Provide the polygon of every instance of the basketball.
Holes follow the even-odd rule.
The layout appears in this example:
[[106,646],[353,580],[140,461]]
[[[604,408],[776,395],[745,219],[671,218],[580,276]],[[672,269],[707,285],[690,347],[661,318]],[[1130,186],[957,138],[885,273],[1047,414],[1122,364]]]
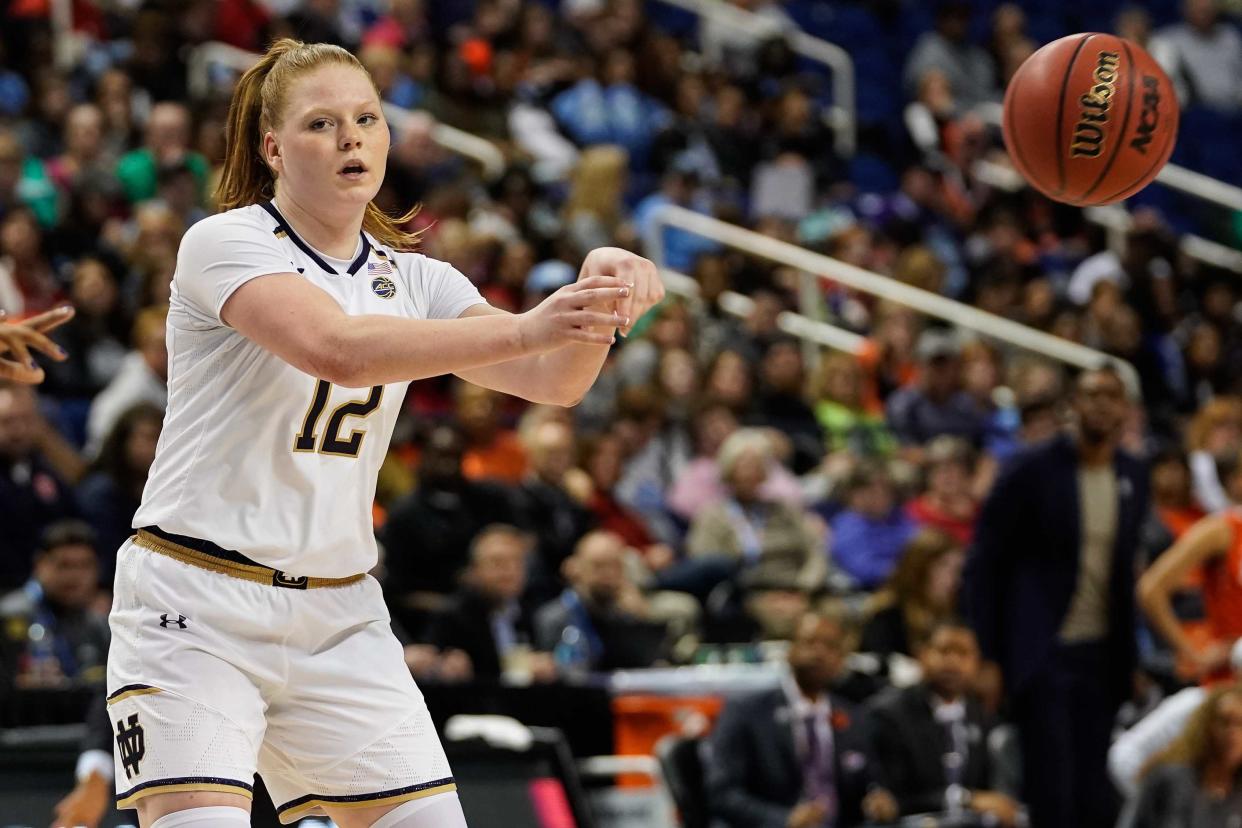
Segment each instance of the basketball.
[[1171,82],[1155,60],[1137,44],[1110,34],[1082,33],[1061,38],[1040,48],[1021,65],[1010,82],[1004,98],[1003,132],[1006,146],[1017,169],[1032,186],[1053,200],[1080,206],[1109,204],[1129,197],[1150,183],[1168,160],[1175,144],[1179,115],[1178,102]]

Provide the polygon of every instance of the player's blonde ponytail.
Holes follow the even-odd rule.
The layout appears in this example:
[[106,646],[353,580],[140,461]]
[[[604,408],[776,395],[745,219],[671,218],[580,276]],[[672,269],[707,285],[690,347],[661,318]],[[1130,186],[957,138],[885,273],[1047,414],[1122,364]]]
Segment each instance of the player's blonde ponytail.
[[[275,175],[260,152],[263,134],[279,126],[284,110],[288,90],[295,77],[326,64],[343,64],[367,71],[353,54],[335,45],[323,43],[308,44],[289,38],[283,38],[273,43],[259,61],[241,76],[234,90],[227,119],[225,159],[216,196],[218,210],[225,211],[272,199],[275,194]],[[417,247],[420,234],[407,232],[401,228],[419,212],[417,207],[397,218],[388,217],[373,201],[366,205],[362,227],[383,244],[398,250],[412,250]]]

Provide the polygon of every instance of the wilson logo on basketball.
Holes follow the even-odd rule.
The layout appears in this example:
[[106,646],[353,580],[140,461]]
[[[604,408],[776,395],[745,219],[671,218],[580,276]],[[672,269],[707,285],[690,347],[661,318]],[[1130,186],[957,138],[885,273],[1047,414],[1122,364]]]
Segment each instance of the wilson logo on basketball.
[[1142,81],[1143,92],[1142,107],[1137,128],[1137,135],[1129,142],[1132,148],[1145,155],[1159,122],[1158,111],[1160,102],[1159,79],[1149,75],[1144,75]]
[[1082,111],[1074,132],[1070,148],[1072,157],[1098,157],[1101,152],[1105,135],[1104,126],[1108,121],[1108,114],[1115,91],[1120,53],[1113,51],[1100,51],[1098,55],[1097,65],[1093,75],[1095,83],[1088,92],[1079,97]]

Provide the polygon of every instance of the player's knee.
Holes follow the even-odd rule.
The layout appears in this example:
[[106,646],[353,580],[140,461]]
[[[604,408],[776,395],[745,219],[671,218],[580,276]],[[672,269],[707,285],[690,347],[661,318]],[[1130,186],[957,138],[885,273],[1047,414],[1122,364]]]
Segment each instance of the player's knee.
[[467,828],[467,824],[456,792],[446,792],[422,799],[410,801],[396,807],[371,824],[370,828]]
[[[186,825],[195,828],[249,828],[250,801],[242,795],[210,791],[190,791],[186,792],[156,794],[139,800],[135,805],[143,828],[181,828]],[[176,821],[190,819],[189,814],[199,821]]]
[[204,807],[197,807],[168,813],[160,817],[150,824],[150,828],[250,828],[250,815],[246,809],[229,806],[212,805]]

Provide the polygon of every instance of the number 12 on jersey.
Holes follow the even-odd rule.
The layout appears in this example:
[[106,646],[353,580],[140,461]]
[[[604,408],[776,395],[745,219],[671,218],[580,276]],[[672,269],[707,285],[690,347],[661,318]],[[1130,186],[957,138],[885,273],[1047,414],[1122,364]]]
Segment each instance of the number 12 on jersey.
[[383,386],[373,386],[366,400],[350,401],[337,406],[330,415],[317,449],[316,444],[317,440],[316,429],[329,401],[332,384],[320,379],[316,386],[315,393],[301,428],[295,439],[293,448],[294,452],[316,452],[337,456],[358,457],[365,434],[363,430],[352,430],[346,439],[341,437],[341,430],[346,417],[367,417],[379,407],[383,392]]

